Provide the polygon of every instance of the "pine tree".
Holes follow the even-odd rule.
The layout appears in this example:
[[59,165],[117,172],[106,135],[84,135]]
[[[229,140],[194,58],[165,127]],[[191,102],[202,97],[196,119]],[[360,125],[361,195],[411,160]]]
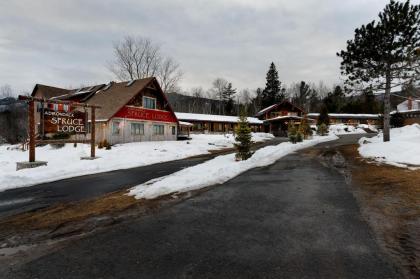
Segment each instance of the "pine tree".
[[235,156],[236,160],[246,160],[252,156],[252,152],[250,150],[252,144],[252,140],[251,129],[249,126],[246,115],[244,110],[242,110],[240,114],[240,116],[237,129],[236,130],[236,135],[235,139],[236,141],[235,146],[237,151]]
[[308,139],[311,135],[312,137],[312,131],[308,122],[307,115],[305,114],[301,120],[301,122],[299,128],[300,133],[303,135],[304,139]]
[[371,86],[372,90],[385,91],[384,102],[383,141],[390,141],[390,99],[391,89],[418,78],[420,63],[420,5],[411,5],[409,0],[403,3],[392,0],[379,15],[379,20],[371,22],[356,29],[354,39],[347,41],[347,48],[336,54],[342,58],[341,67],[341,71],[343,75],[347,76],[346,84],[354,87],[364,87]]
[[327,127],[330,123],[330,118],[329,120],[328,110],[326,106],[322,106],[320,114],[317,121],[317,125],[320,126],[321,124],[325,124]]
[[225,110],[224,110],[226,115],[234,115],[234,109],[235,103],[233,98],[236,93],[236,89],[232,88],[232,83],[229,82],[223,91],[222,96],[225,108]]
[[281,89],[281,84],[278,77],[278,73],[276,69],[275,64],[272,62],[266,76],[266,86],[262,93],[262,107],[264,108],[279,102],[283,100],[284,98],[284,93],[285,91]]

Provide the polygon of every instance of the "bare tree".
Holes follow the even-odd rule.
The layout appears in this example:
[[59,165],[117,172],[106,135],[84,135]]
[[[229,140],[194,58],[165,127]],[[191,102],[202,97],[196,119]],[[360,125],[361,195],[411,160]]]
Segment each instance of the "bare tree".
[[218,99],[220,103],[219,106],[219,114],[223,114],[223,104],[222,106],[223,100],[223,94],[228,84],[228,81],[222,78],[217,78],[213,81],[212,86],[212,90],[216,99]]
[[158,75],[159,82],[164,92],[174,92],[178,90],[177,86],[178,82],[182,79],[183,73],[180,68],[179,64],[171,58],[169,57],[164,59],[160,66],[158,70]]
[[3,98],[13,97],[14,96],[13,91],[10,85],[6,84],[0,87],[0,99]]
[[149,39],[140,37],[126,36],[122,41],[114,44],[114,60],[108,63],[108,69],[120,80],[131,80],[144,78],[154,76],[158,78],[164,92],[174,91],[177,87],[177,84],[182,77],[182,72],[178,63],[169,57],[164,57],[161,52],[160,47]]

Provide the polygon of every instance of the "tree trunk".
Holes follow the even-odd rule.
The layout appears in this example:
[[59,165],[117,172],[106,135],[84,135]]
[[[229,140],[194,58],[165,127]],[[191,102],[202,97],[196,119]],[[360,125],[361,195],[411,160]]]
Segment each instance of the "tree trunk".
[[386,142],[390,141],[390,102],[391,84],[391,80],[390,73],[387,73],[386,76],[385,97],[384,95],[384,105],[383,126],[383,141]]

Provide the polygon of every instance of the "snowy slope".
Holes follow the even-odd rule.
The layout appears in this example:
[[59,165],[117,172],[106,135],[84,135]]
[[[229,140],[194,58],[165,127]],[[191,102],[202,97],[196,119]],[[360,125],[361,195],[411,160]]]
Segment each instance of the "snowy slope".
[[[16,162],[24,161],[28,161],[28,152],[23,152],[16,149],[16,146],[4,145],[0,146],[0,191],[12,188],[27,186],[83,175],[103,172],[120,169],[142,166],[162,162],[180,159],[196,155],[209,153],[209,151],[233,146],[234,138],[232,135],[192,135],[192,140],[188,141],[169,141],[132,143],[116,145],[111,150],[97,149],[97,155],[101,158],[94,160],[80,160],[80,156],[89,156],[90,152],[90,145],[79,144],[75,149],[72,144],[68,144],[64,147],[60,149],[54,149],[49,145],[36,148],[36,159],[40,161],[49,161],[47,166],[16,171]],[[263,141],[273,138],[272,134],[260,133],[253,133],[253,141]]]
[[251,158],[245,161],[235,161],[234,154],[223,155],[198,165],[187,168],[170,175],[149,181],[135,187],[130,190],[129,195],[133,195],[138,199],[152,199],[160,196],[178,192],[184,192],[201,188],[225,182],[241,173],[253,168],[269,165],[273,163],[282,157],[297,150],[312,146],[321,142],[329,141],[337,139],[333,134],[332,136],[322,137],[316,136],[310,140],[295,144],[289,142],[285,142],[275,146],[267,146],[256,151]]
[[414,166],[420,166],[420,124],[415,124],[397,128],[391,129],[391,142],[383,142],[382,137],[383,137],[382,132],[375,137],[371,138],[361,138],[359,142],[360,143],[359,152],[363,157],[370,158],[375,160],[381,162],[401,167]]

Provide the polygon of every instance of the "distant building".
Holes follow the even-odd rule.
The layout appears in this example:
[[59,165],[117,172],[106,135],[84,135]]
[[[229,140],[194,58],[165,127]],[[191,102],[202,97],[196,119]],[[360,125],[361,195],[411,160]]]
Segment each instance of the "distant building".
[[[330,123],[331,124],[344,124],[356,126],[360,124],[379,125],[380,125],[381,116],[378,114],[360,114],[338,113],[329,113]],[[310,118],[316,119],[319,117],[319,113],[309,113],[306,115]]]
[[32,96],[40,98],[71,101],[100,106],[96,113],[96,142],[107,140],[110,144],[144,141],[176,140],[178,121],[160,86],[155,78],[154,77],[123,82],[113,82],[71,90],[37,84],[32,92]]
[[[286,136],[289,122],[293,122],[294,124],[298,125],[303,117],[304,113],[304,110],[294,105],[288,101],[284,101],[277,104],[272,105],[259,111],[255,116],[264,122],[265,132],[269,132],[276,136]],[[313,122],[312,118],[307,120],[310,122]]]
[[[175,114],[177,118],[180,122],[180,127],[179,129],[181,134],[192,133],[232,133],[236,128],[238,124],[239,118],[238,116],[214,115],[206,114],[186,113],[176,112]],[[259,132],[263,131],[263,121],[253,117],[248,117],[247,119],[250,126],[253,132]]]
[[397,111],[392,113],[394,113],[398,112],[399,113],[403,116],[404,120],[404,125],[410,125],[415,123],[420,124],[420,99],[414,99],[410,96],[407,100],[397,105]]

